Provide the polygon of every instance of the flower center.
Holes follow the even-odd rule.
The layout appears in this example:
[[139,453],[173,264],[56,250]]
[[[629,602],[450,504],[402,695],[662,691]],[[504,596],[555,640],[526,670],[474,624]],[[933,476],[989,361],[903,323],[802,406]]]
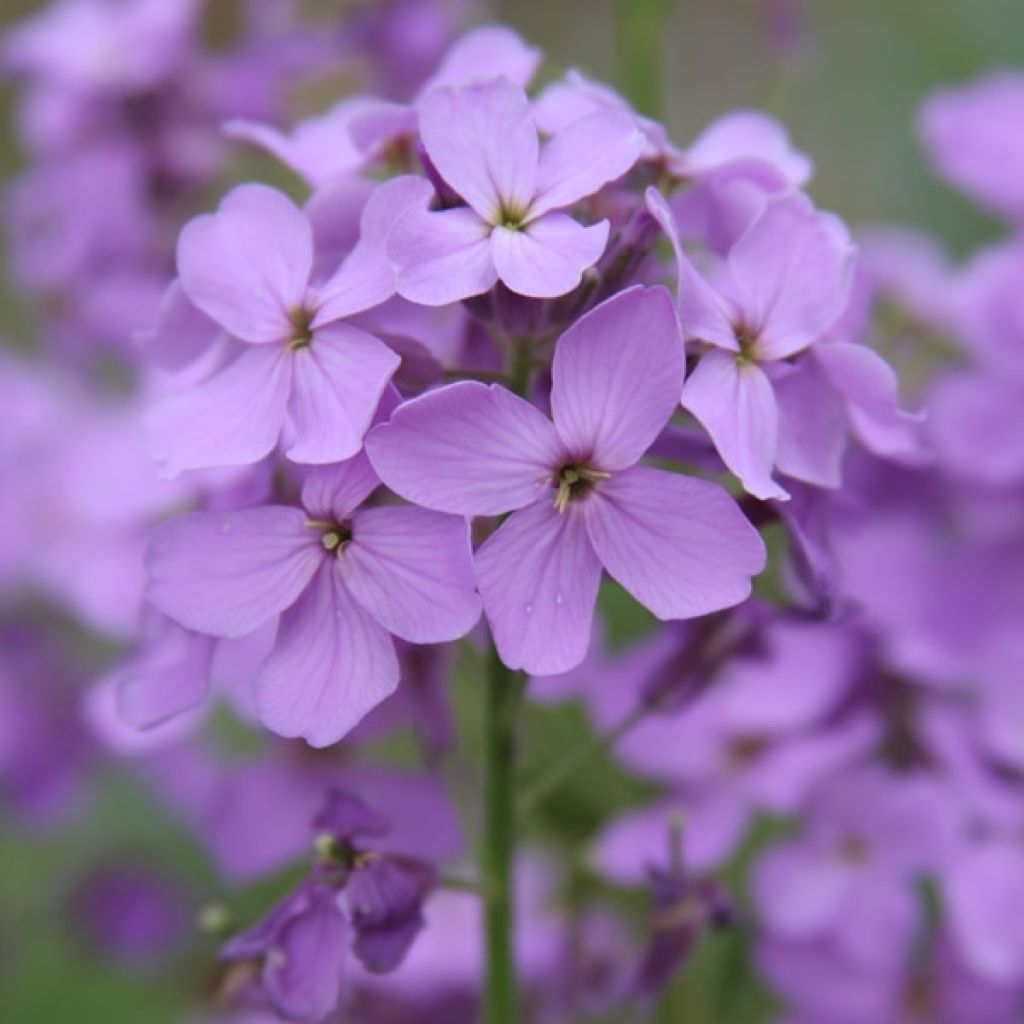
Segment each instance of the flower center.
[[571,501],[578,501],[590,493],[598,482],[610,478],[610,473],[593,469],[587,466],[573,463],[562,466],[555,476],[554,484],[556,491],[554,506],[560,513],[564,513]]
[[307,520],[306,526],[312,529],[320,531],[320,540],[325,552],[336,554],[339,559],[344,557],[344,549],[352,539],[352,531],[350,525],[346,523],[340,524],[324,520]]
[[295,350],[309,346],[313,339],[312,321],[314,313],[302,307],[297,307],[288,312],[288,318],[292,325],[292,330],[288,338],[287,345],[290,350]]
[[527,214],[527,210],[514,202],[502,202],[496,218],[496,225],[510,230],[517,231],[521,229]]

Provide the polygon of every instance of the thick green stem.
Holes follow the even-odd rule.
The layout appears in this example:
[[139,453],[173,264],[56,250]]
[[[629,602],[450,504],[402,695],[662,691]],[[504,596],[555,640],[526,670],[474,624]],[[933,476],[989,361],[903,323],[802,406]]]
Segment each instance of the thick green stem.
[[505,667],[493,649],[487,673],[484,716],[484,772],[485,800],[481,866],[485,911],[486,972],[484,988],[483,1021],[487,1024],[516,1024],[518,1017],[517,975],[514,954],[514,904],[513,881],[516,827],[516,784],[515,755],[517,726],[524,685],[521,674]]

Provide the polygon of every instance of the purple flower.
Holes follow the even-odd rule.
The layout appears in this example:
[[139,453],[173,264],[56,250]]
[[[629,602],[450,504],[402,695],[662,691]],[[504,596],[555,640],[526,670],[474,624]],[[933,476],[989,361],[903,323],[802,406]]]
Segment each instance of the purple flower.
[[968,84],[938,91],[923,105],[918,122],[919,134],[937,170],[944,178],[993,211],[1019,222],[1024,216],[1024,140],[1017,129],[1024,114],[1024,73],[1009,70],[990,73]]
[[381,186],[363,210],[361,241],[326,283],[313,285],[314,238],[308,220],[285,195],[263,185],[240,185],[223,200],[217,213],[196,218],[183,231],[178,244],[178,268],[184,296],[241,343],[228,363],[197,387],[168,398],[154,408],[149,423],[150,447],[171,477],[185,469],[254,463],[274,449],[287,419],[294,439],[286,454],[297,463],[330,463],[355,455],[399,359],[381,340],[339,320],[379,304],[393,294],[393,275],[384,258],[383,243],[394,219],[427,188],[418,178],[400,178]]
[[753,894],[765,926],[784,940],[826,942],[843,957],[865,969],[882,969],[903,955],[920,923],[916,878],[939,868],[955,848],[960,821],[952,796],[936,779],[923,775],[900,777],[869,767],[837,779],[822,789],[809,811],[804,836],[768,849],[752,872]]
[[707,482],[635,465],[666,423],[677,402],[683,374],[683,348],[669,295],[662,289],[633,288],[605,302],[577,322],[559,340],[553,361],[551,402],[554,424],[526,401],[497,386],[462,381],[407,402],[367,438],[367,450],[379,475],[399,494],[426,507],[474,516],[513,513],[476,553],[477,581],[499,651],[505,664],[539,675],[556,674],[579,664],[586,652],[602,567],[661,619],[689,618],[736,604],[750,595],[750,578],[764,567],[764,549],[759,537],[724,490]]
[[458,88],[437,88],[427,94],[420,105],[419,128],[426,154],[442,180],[469,205],[444,210],[414,209],[396,223],[386,248],[398,271],[397,290],[403,297],[427,305],[441,305],[488,291],[500,279],[512,292],[535,297],[555,297],[571,291],[604,251],[610,226],[605,221],[585,228],[563,211],[629,171],[645,143],[630,117],[616,112],[600,112],[575,122],[541,146],[528,99],[521,88],[504,78]]
[[308,470],[302,493],[302,507],[266,506],[222,513],[190,513],[157,529],[149,549],[149,596],[155,605],[186,628],[221,637],[243,636],[283,612],[275,646],[255,679],[256,707],[263,723],[285,737],[303,736],[315,747],[336,742],[397,686],[399,671],[391,633],[418,644],[462,637],[478,619],[479,605],[473,581],[466,521],[412,507],[359,508],[380,483],[363,454],[343,465]]
[[339,1004],[349,948],[373,974],[393,971],[401,962],[424,923],[421,905],[438,880],[434,868],[423,860],[362,849],[363,840],[387,831],[388,824],[354,794],[334,789],[312,825],[321,830],[316,842],[319,858],[306,879],[253,928],[232,938],[221,953],[226,960],[261,960],[263,990],[276,1009],[290,1020],[317,1022],[327,1017]]
[[727,467],[738,477],[749,492],[762,499],[789,497],[771,477],[775,467],[811,482],[834,486],[845,423],[828,404],[833,395],[813,383],[790,382],[799,388],[799,429],[781,434],[776,378],[795,373],[788,361],[821,339],[847,307],[852,277],[854,249],[838,217],[818,213],[799,192],[773,196],[730,250],[714,285],[701,276],[680,249],[670,209],[655,189],[647,190],[648,207],[674,243],[678,274],[678,308],[685,337],[709,346],[683,389],[682,404],[706,428]]

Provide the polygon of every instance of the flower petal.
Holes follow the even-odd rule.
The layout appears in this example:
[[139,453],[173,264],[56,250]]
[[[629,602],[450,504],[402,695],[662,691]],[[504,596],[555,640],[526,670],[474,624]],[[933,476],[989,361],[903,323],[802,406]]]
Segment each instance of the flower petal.
[[769,198],[761,214],[731,249],[727,260],[736,305],[746,328],[756,336],[755,350],[758,359],[783,359],[818,341],[847,308],[852,281],[854,248],[847,231],[837,217],[816,211],[803,195],[787,193]]
[[564,295],[579,285],[584,271],[599,259],[606,246],[609,230],[607,220],[585,227],[566,214],[553,212],[531,222],[525,229],[515,230],[499,227],[491,234],[490,249],[496,272],[507,287],[518,294],[540,298],[549,298]]
[[457,87],[443,87],[430,91],[419,103],[420,135],[428,156],[443,179],[487,222],[497,225],[507,211],[518,210],[525,214],[534,195],[539,151],[538,137],[529,101],[522,88],[504,78]]
[[664,197],[652,186],[647,189],[645,196],[647,208],[667,236],[674,254],[677,271],[676,299],[681,325],[687,340],[699,340],[735,351],[739,348],[726,302],[702,277],[682,250],[675,216]]
[[248,184],[235,187],[222,201],[216,213],[193,218],[181,232],[177,250],[177,265],[182,287],[193,304],[237,337],[250,342],[284,341],[290,329],[289,311],[301,306],[313,264],[313,233],[306,218],[285,194],[264,185]]
[[586,656],[601,570],[581,517],[574,509],[560,515],[548,501],[540,501],[512,514],[478,551],[476,557],[477,578],[485,610],[501,660],[510,668],[522,669],[534,675],[553,675],[573,668]]
[[285,348],[269,347],[244,347],[232,362],[195,388],[166,397],[154,405],[145,419],[148,451],[162,464],[162,475],[172,478],[184,470],[219,466],[246,465],[257,462],[273,449],[280,435],[292,382],[292,360]]
[[466,634],[480,617],[480,602],[476,592],[468,523],[464,518],[410,507],[385,507],[358,512],[352,522],[352,540],[342,554],[341,573],[354,598],[388,631],[414,643],[436,643],[456,639]]
[[835,488],[840,487],[842,461],[847,439],[847,418],[843,403],[813,362],[803,358],[795,364],[782,364],[772,376],[772,386],[778,403],[779,425],[776,465],[780,472],[820,487]]
[[541,53],[538,49],[527,46],[517,33],[503,25],[483,25],[465,33],[451,46],[438,68],[421,89],[421,96],[440,86],[459,85],[475,80],[504,77],[515,84],[526,87],[541,59]]
[[334,518],[339,523],[345,521],[381,483],[363,450],[356,455],[340,463],[312,466],[307,470],[303,479],[301,497],[302,505],[312,517],[320,519]]
[[833,388],[847,399],[851,425],[862,443],[871,451],[881,456],[920,461],[925,457],[919,426],[924,417],[906,411],[900,406],[899,381],[889,364],[876,352],[864,345],[844,342],[830,342],[812,347],[811,354]]
[[645,145],[644,135],[637,129],[635,120],[629,114],[607,110],[589,114],[569,124],[546,143],[540,154],[536,184],[536,196],[530,207],[530,218],[536,218],[552,210],[561,209],[597,192],[606,184],[621,177],[635,164]]
[[296,440],[286,453],[290,460],[301,463],[320,464],[348,459],[359,450],[384,390],[399,364],[400,358],[382,342],[364,331],[340,323],[316,330],[311,344],[294,352],[294,381],[289,408],[290,419],[295,428]]
[[307,585],[324,556],[315,536],[305,525],[305,514],[298,508],[267,506],[221,513],[194,512],[177,517],[155,530],[147,553],[148,597],[157,608],[188,629],[223,637],[242,636],[291,605]]
[[277,642],[255,681],[256,706],[263,725],[286,738],[302,737],[313,747],[327,746],[340,740],[374,707],[396,690],[400,670],[391,637],[353,598],[342,580],[337,560],[326,561],[300,599],[282,617]]
[[557,342],[552,368],[551,409],[556,428],[568,449],[575,455],[592,458],[602,470],[618,470],[633,464],[642,456],[668,422],[680,399],[685,369],[684,346],[670,295],[664,288],[633,287],[600,304],[572,325]]
[[749,362],[740,363],[732,353],[712,350],[705,353],[684,386],[682,405],[695,416],[708,432],[725,464],[740,480],[747,491],[761,499],[785,499],[789,495],[771,479],[777,446],[778,412],[771,382],[760,368]]
[[410,210],[396,224],[387,241],[387,255],[396,268],[396,288],[401,296],[420,305],[440,306],[488,291],[498,280],[491,253],[490,238],[492,228],[470,209],[457,208],[435,212],[419,209]]
[[361,216],[359,241],[329,280],[317,289],[319,307],[313,320],[313,328],[364,311],[385,301],[395,293],[395,271],[386,254],[386,243],[393,227],[410,210],[424,208],[432,199],[433,189],[425,179],[405,174],[380,185],[366,203]]
[[706,481],[642,467],[632,467],[601,483],[582,505],[589,535],[600,560],[611,576],[660,619],[688,618],[737,605],[751,595],[751,577],[764,570],[766,555],[760,536],[724,489]]
[[386,485],[406,499],[430,509],[462,515],[497,515],[528,504],[549,488],[563,450],[553,425],[533,406],[500,386],[465,380],[430,392],[401,405],[388,423],[377,427],[366,438],[366,449],[373,466]]

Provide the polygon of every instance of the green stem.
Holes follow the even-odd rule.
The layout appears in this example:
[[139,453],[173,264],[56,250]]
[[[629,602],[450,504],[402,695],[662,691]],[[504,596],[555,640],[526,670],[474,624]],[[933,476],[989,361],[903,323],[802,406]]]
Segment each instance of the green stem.
[[618,77],[621,88],[638,112],[656,118],[660,112],[663,88],[662,75],[662,52],[665,36],[665,22],[670,12],[673,0],[616,0],[614,11],[618,58]]
[[518,1017],[517,977],[514,956],[514,912],[513,883],[516,825],[515,790],[515,752],[518,715],[524,688],[522,674],[506,668],[496,650],[492,650],[487,676],[484,713],[484,773],[485,799],[481,867],[485,913],[486,966],[483,1020],[488,1024],[516,1024]]

